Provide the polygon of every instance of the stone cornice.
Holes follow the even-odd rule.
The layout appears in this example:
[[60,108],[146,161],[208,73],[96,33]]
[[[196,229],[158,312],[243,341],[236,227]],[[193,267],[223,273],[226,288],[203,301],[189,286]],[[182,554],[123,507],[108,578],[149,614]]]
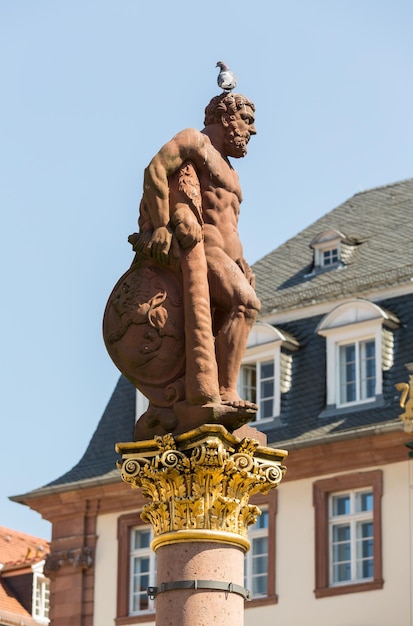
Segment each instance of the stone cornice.
[[[404,461],[408,458],[404,442],[411,440],[411,435],[404,433],[402,422],[394,422],[389,424],[375,425],[366,428],[306,441],[293,440],[280,442],[279,445],[289,450],[289,470],[283,482],[322,475],[395,462]],[[81,487],[76,483],[37,490],[21,496],[12,497],[14,501],[27,505],[32,509],[39,512],[45,519],[51,521],[76,515],[84,511],[88,504],[95,501],[99,514],[131,511],[143,508],[145,501],[139,488],[132,500],[129,486],[120,480],[120,472],[117,470],[107,475],[106,480],[90,479],[81,483]]]
[[371,432],[350,440],[343,439],[326,443],[321,442],[310,447],[289,449],[289,467],[288,472],[283,482],[287,482],[291,480],[314,479],[321,476],[332,475],[400,462],[407,462],[408,458],[405,444],[411,437],[400,428],[396,431],[392,431],[377,433]]

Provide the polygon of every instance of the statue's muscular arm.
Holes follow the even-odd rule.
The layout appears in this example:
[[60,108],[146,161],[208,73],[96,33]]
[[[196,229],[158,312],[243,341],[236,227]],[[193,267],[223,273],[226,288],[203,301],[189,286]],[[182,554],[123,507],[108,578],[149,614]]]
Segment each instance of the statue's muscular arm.
[[189,160],[200,163],[209,139],[199,131],[194,129],[186,129],[178,134],[160,149],[146,169],[144,175],[144,181],[143,200],[150,217],[154,230],[149,246],[152,251],[152,255],[161,262],[166,263],[172,239],[172,232],[170,226],[171,213],[169,202],[169,188],[168,177],[178,170],[185,161]]

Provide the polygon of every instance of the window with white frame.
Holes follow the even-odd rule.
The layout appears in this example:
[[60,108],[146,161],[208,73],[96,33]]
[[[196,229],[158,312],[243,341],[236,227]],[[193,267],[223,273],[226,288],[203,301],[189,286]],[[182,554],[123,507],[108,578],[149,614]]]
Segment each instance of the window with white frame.
[[380,589],[383,587],[382,566],[382,525],[381,504],[383,485],[381,469],[372,471],[344,474],[316,481],[313,486],[313,501],[315,513],[315,597],[320,598],[343,594]]
[[330,229],[320,233],[311,241],[310,246],[314,251],[314,268],[326,268],[339,265],[341,258],[341,242],[345,239],[345,235],[335,230]]
[[318,334],[326,338],[326,376],[327,406],[339,408],[363,403],[376,401],[382,395],[383,373],[393,365],[393,330],[399,326],[399,322],[393,314],[366,300],[356,299],[336,307],[322,320],[317,329]]
[[346,584],[373,580],[374,549],[373,512],[373,493],[372,489],[353,491],[330,495],[329,503],[330,563],[330,585]]
[[259,419],[266,419],[271,418],[276,414],[275,407],[275,367],[274,358],[261,361],[256,361],[252,363],[247,363],[241,366],[240,377],[241,397],[245,400],[257,404],[259,408],[258,413]]
[[41,564],[41,571],[34,570],[33,577],[32,613],[34,618],[41,623],[49,623],[50,591],[50,581],[42,574],[44,561]]
[[150,546],[152,538],[152,529],[142,525],[131,528],[130,549],[130,572],[129,615],[135,615],[143,611],[150,611],[154,609],[153,605],[153,601],[149,599],[147,592],[148,586],[155,586],[156,572],[156,557]]
[[248,529],[248,538],[250,542],[251,548],[246,554],[244,562],[244,585],[248,590],[252,592],[254,600],[268,595],[268,576],[269,540],[268,534],[269,524],[269,513],[267,508],[263,508],[262,513],[258,518],[256,523]]
[[291,352],[297,350],[299,346],[298,342],[290,335],[266,323],[257,323],[252,329],[238,379],[238,390],[242,399],[258,404],[257,420],[272,420],[280,414],[281,394],[286,392],[291,388],[292,368],[292,359]]
[[372,338],[350,343],[340,344],[337,347],[337,353],[339,362],[337,383],[339,387],[339,391],[338,396],[339,400],[338,404],[343,405],[351,403],[374,399],[376,394],[376,342],[374,337]]
[[322,251],[320,257],[320,265],[326,267],[335,264],[340,260],[339,249],[338,247],[332,247],[334,248],[329,248]]

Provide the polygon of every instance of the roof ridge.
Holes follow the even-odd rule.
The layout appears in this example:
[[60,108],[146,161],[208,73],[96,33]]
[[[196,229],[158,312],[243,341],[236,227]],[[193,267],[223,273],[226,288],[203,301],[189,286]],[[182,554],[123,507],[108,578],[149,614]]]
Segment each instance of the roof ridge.
[[355,193],[347,200],[339,205],[337,206],[340,206],[346,202],[357,196],[368,193],[370,193],[373,191],[378,191],[378,190],[390,188],[402,184],[409,182],[413,182],[413,178],[411,177],[409,178],[403,179],[395,182],[377,186],[365,189]]

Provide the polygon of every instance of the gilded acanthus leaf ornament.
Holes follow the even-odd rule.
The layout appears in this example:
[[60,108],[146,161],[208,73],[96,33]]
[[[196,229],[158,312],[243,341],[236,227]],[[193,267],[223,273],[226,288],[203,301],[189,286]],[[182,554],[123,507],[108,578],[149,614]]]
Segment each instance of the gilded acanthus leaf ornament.
[[116,445],[123,458],[120,464],[123,481],[130,483],[133,488],[141,488],[144,496],[149,499],[142,512],[142,519],[152,524],[155,538],[170,533],[180,533],[188,531],[222,532],[243,538],[245,546],[248,526],[254,523],[261,511],[256,506],[249,504],[250,497],[257,493],[265,493],[279,485],[286,470],[283,464],[287,452],[259,446],[257,441],[245,438],[241,440],[230,434],[222,425],[203,425],[197,429],[174,438],[169,435],[152,440]]
[[405,432],[413,432],[413,377],[412,373],[409,377],[409,383],[403,382],[396,384],[396,389],[401,392],[400,402],[400,406],[405,410],[399,417],[403,421],[404,425]]

